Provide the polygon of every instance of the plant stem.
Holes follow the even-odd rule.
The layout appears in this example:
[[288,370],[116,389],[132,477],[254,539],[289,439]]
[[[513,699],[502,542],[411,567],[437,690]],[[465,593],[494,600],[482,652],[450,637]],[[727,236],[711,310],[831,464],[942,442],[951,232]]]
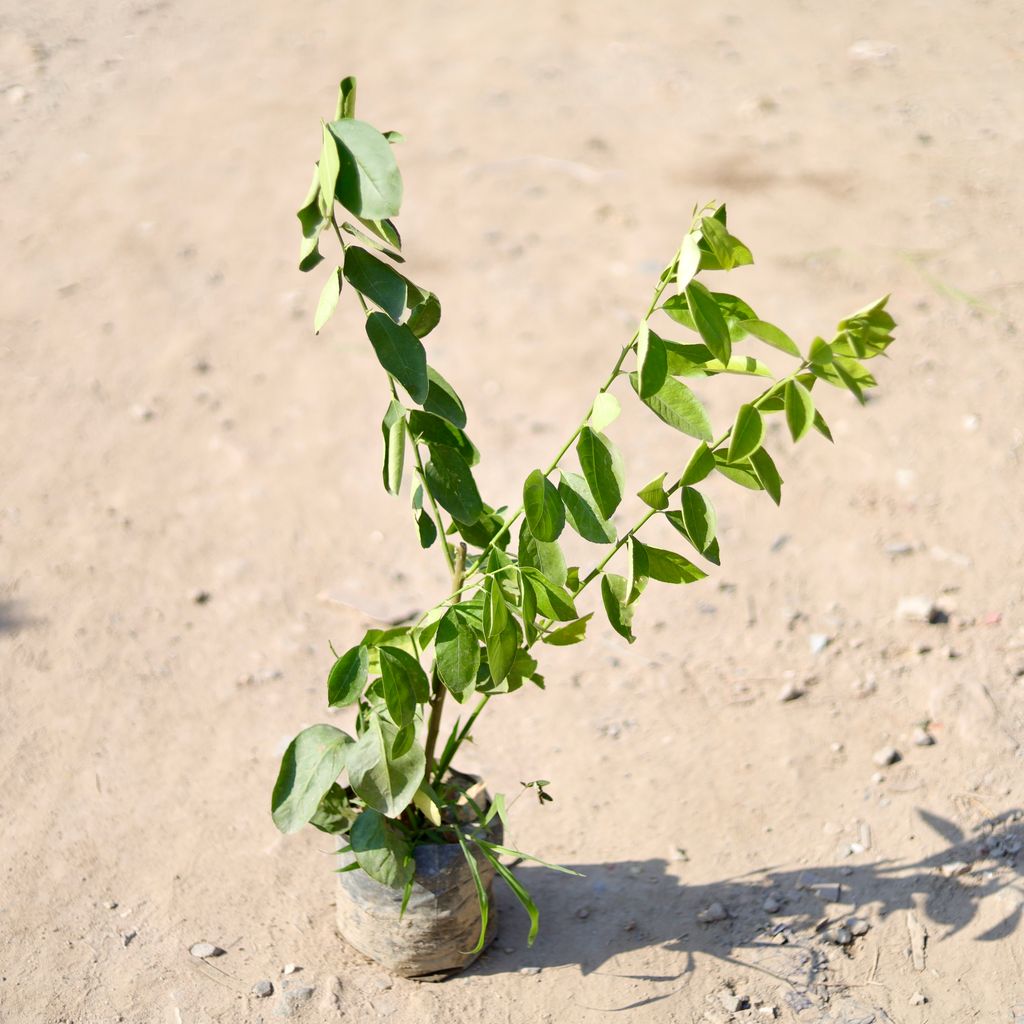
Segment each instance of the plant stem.
[[446,759],[439,764],[433,781],[436,786],[450,766],[459,748],[469,734],[470,730],[478,717],[490,699],[491,694],[484,694],[481,699],[461,730],[450,750]]
[[[435,751],[447,689],[441,680],[435,663],[432,681],[432,691],[425,748],[426,777],[430,778],[433,767]],[[452,603],[458,603],[461,595],[467,551],[465,542],[459,544],[452,571]]]

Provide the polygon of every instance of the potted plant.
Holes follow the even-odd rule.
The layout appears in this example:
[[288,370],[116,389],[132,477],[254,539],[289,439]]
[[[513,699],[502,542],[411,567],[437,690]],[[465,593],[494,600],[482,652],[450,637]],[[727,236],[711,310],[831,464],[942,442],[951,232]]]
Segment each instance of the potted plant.
[[[632,610],[650,582],[687,585],[707,576],[697,562],[720,564],[715,509],[700,485],[714,473],[780,502],[782,479],[764,444],[766,417],[783,415],[794,443],[814,430],[832,439],[812,392],[821,382],[851,392],[860,402],[876,382],[863,364],[888,349],[895,324],[883,298],[840,322],[830,342],[817,336],[804,353],[781,328],[759,318],[747,301],[704,284],[705,272],[728,272],[754,262],[750,251],[731,231],[724,204],[696,209],[681,244],[658,278],[649,306],[610,367],[578,425],[547,466],[530,471],[513,508],[485,503],[472,477],[480,454],[466,432],[467,412],[456,391],[429,360],[424,341],[441,320],[440,300],[406,274],[396,224],[403,187],[393,148],[402,138],[355,118],[356,80],[341,82],[335,117],[323,125],[321,150],[299,218],[302,230],[300,269],[309,272],[325,260],[319,243],[333,235],[341,250],[329,266],[313,322],[319,333],[336,309],[343,290],[353,292],[365,314],[365,333],[385,373],[382,477],[389,494],[408,493],[422,548],[437,548],[451,575],[450,592],[408,625],[369,631],[335,659],[327,679],[328,704],[356,710],[354,736],[326,723],[300,731],[285,753],[272,797],[272,820],[286,834],[307,824],[340,837],[339,929],[348,942],[397,973],[421,977],[463,967],[477,957],[494,933],[491,881],[499,874],[529,913],[531,944],[538,927],[538,909],[501,857],[528,857],[502,845],[506,800],[454,769],[454,761],[487,703],[530,683],[544,688],[535,653],[541,646],[583,642],[590,617],[581,603],[596,592],[612,628],[632,644]],[[621,409],[616,392],[696,443],[689,459],[638,489],[644,511],[627,530],[611,523],[627,491],[623,461],[608,431]],[[725,373],[751,377],[760,391],[738,407],[730,425],[717,433],[692,386]],[[691,556],[649,544],[640,533],[656,517],[672,525]],[[568,529],[595,547],[590,564],[568,565],[558,539]],[[761,358],[760,344],[793,361],[779,376]],[[448,699],[464,709],[446,735],[440,729]],[[551,799],[541,781],[530,784],[542,800]]]

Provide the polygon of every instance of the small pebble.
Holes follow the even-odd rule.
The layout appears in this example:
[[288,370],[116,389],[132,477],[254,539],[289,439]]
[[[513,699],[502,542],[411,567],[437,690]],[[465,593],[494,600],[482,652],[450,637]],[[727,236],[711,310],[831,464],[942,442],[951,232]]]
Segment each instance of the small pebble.
[[902,756],[896,748],[891,746],[887,746],[877,750],[873,756],[874,763],[880,767],[890,766],[902,760]]
[[623,925],[623,930],[627,932],[631,932],[635,930],[637,925],[635,920],[630,919],[626,921]]
[[774,1020],[777,1016],[778,1012],[776,1006],[763,1006],[758,1009],[758,1016],[765,1019]]
[[716,923],[727,919],[729,915],[723,905],[719,902],[714,902],[704,910],[697,914],[697,920],[702,923]]
[[812,886],[812,891],[823,901],[829,903],[836,903],[840,901],[841,895],[841,885],[838,883],[820,883]]
[[916,727],[912,734],[912,742],[915,746],[924,747],[934,745],[936,741],[932,735],[923,727]]
[[856,937],[863,936],[870,930],[870,925],[866,920],[855,918],[850,918],[847,922],[847,927],[851,934]]
[[811,634],[809,637],[809,648],[812,655],[818,655],[828,647],[832,638],[826,634]]
[[908,543],[893,543],[885,545],[885,553],[889,556],[895,558],[912,554],[914,550],[914,546]]
[[940,872],[944,877],[948,878],[960,876],[966,874],[970,869],[970,865],[962,861],[954,861],[940,866]]
[[777,698],[779,702],[790,702],[798,699],[804,695],[805,691],[797,684],[793,681],[788,681],[780,690]]
[[850,45],[847,52],[850,60],[862,63],[868,63],[880,65],[890,64],[897,58],[898,50],[896,45],[887,41],[866,39],[857,41]]
[[126,947],[130,944],[137,935],[137,930],[130,930],[130,931],[123,933],[121,937],[123,946]]
[[734,1013],[747,1008],[747,1001],[745,997],[739,996],[730,990],[726,989],[719,993],[719,1001],[727,1012]]
[[118,906],[118,902],[113,900],[109,900],[104,902],[104,907],[109,910],[115,910]]
[[301,967],[292,963],[288,963],[283,966],[281,973],[284,975],[291,975],[301,970]]
[[895,615],[898,620],[908,622],[922,622],[934,624],[946,621],[948,616],[928,597],[919,596],[903,596],[898,602]]
[[928,998],[922,993],[918,991],[911,996],[909,1001],[911,1005],[917,1006],[926,1004],[928,1002]]
[[519,973],[528,976],[537,975],[541,972],[541,968],[537,966],[522,967]]
[[589,908],[585,907],[580,907],[576,913],[576,917],[582,920],[589,918],[590,914]]
[[845,946],[852,944],[853,936],[849,929],[842,927],[828,929],[825,933],[826,940],[836,945]]
[[252,988],[252,994],[258,998],[265,998],[269,997],[273,994],[274,990],[272,982],[268,980],[260,980],[255,983]]
[[764,901],[762,905],[765,912],[772,914],[777,913],[781,908],[781,903],[774,897],[768,896]]
[[201,605],[208,603],[210,600],[212,595],[208,591],[201,589],[194,589],[189,596],[191,601],[196,604]]
[[224,955],[225,951],[219,947],[207,942],[194,943],[190,948],[190,954],[194,957],[201,959],[216,957]]

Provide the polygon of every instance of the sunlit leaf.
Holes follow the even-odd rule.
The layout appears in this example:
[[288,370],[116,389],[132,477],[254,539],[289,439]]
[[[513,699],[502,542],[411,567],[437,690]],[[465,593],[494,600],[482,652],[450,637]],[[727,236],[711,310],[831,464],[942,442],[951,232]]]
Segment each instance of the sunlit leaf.
[[373,312],[366,319],[366,331],[379,361],[385,370],[399,381],[415,402],[423,404],[427,398],[429,381],[427,371],[426,354],[421,342],[406,326],[395,323],[385,312]]
[[621,457],[613,444],[605,435],[594,432],[589,426],[583,426],[577,444],[577,454],[586,480],[602,518],[608,520],[621,502],[624,489],[624,475]]
[[[337,174],[337,184],[332,193],[352,214],[372,220],[377,220],[396,216],[400,210],[402,195],[402,181],[391,147],[381,133],[365,122],[349,117],[331,122],[327,127],[336,142],[340,168]],[[322,175],[321,188],[327,194]]]
[[349,753],[355,749],[351,737],[340,730],[328,725],[314,725],[300,732],[289,745],[283,757],[272,797],[272,818],[279,830],[285,833],[295,832],[310,820],[316,812],[322,798],[346,766]]
[[737,462],[747,458],[761,446],[764,436],[764,424],[761,415],[755,406],[751,404],[744,404],[739,407],[730,438],[728,453],[728,462]]
[[348,650],[336,660],[330,671],[328,678],[328,704],[332,707],[345,707],[358,700],[367,681],[369,664],[366,646],[360,645]]
[[523,502],[527,521],[531,532],[536,539],[543,542],[552,542],[557,540],[565,525],[565,510],[557,489],[543,474],[540,470],[533,470],[524,483]]

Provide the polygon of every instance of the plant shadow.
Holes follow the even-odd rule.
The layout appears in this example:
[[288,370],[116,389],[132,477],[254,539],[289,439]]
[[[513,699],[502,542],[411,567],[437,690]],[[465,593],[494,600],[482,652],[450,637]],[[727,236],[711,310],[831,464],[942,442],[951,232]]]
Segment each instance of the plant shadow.
[[[496,895],[501,921],[497,942],[467,973],[482,975],[576,966],[582,974],[605,973],[647,983],[677,983],[695,969],[695,955],[702,954],[730,964],[758,969],[788,984],[796,1003],[813,994],[830,948],[829,930],[845,925],[851,916],[877,924],[899,911],[913,911],[927,929],[931,941],[940,941],[970,926],[985,899],[1012,886],[1023,893],[1014,910],[974,940],[993,943],[1012,935],[1020,926],[1024,903],[1024,810],[1012,810],[982,823],[967,835],[954,823],[919,808],[919,818],[948,844],[940,852],[914,862],[880,860],[873,863],[762,869],[700,886],[685,883],[685,864],[671,865],[663,859],[568,865],[586,877],[574,879],[525,862],[514,870],[541,909],[542,925],[534,947],[525,946],[526,917],[504,885]],[[640,963],[641,973],[618,973],[613,962],[619,956],[645,950],[661,951],[655,962],[664,967],[665,952],[678,954],[678,968],[669,973],[642,973],[645,957],[631,958],[632,971]],[[630,1009],[669,996],[666,992],[617,1009]],[[718,907],[727,915],[717,921]]]
[[20,602],[10,599],[0,599],[0,635],[15,635],[23,629],[36,624],[37,620],[28,615],[23,609]]

